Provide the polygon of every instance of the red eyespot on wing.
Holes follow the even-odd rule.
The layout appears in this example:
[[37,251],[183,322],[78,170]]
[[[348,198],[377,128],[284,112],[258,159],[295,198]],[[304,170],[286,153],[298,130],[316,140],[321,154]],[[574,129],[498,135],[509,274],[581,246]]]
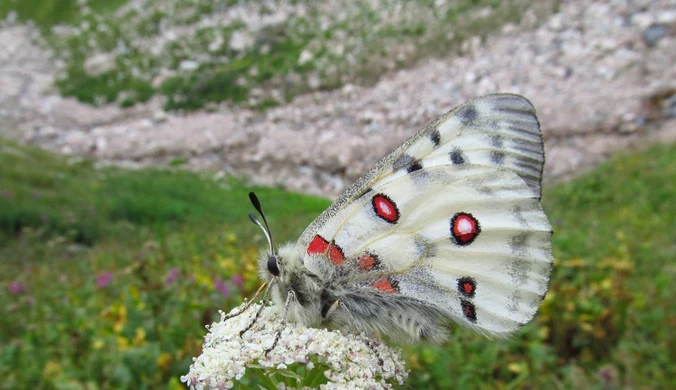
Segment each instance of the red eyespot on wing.
[[329,243],[322,237],[317,234],[309,245],[307,249],[307,254],[323,254],[327,251]]
[[366,253],[366,254],[361,255],[358,260],[358,265],[360,270],[364,271],[368,271],[374,269],[379,263],[377,256]]
[[450,225],[450,230],[453,241],[458,245],[463,246],[468,245],[474,241],[481,231],[479,223],[472,215],[472,214],[461,212],[456,214],[451,218]]
[[476,309],[474,305],[475,304],[473,304],[467,300],[463,299],[461,299],[461,303],[462,311],[465,317],[471,322],[475,323],[477,322]]
[[465,277],[458,279],[458,291],[464,296],[470,298],[474,298],[476,291],[476,282],[473,278],[469,277]]
[[328,256],[335,265],[339,265],[343,264],[345,259],[343,254],[342,249],[333,242],[330,243],[320,236],[316,235],[308,246],[307,250],[307,254],[323,254]]
[[329,245],[328,252],[329,257],[335,265],[341,265],[343,264],[345,260],[344,255],[341,248],[338,246],[333,242],[332,241]]
[[387,196],[383,194],[376,194],[372,199],[372,205],[375,212],[380,218],[388,222],[393,224],[397,222],[400,216],[399,211],[395,203]]
[[398,287],[398,283],[399,282],[386,278],[375,281],[371,284],[372,286],[381,291],[387,293],[398,293],[399,291]]

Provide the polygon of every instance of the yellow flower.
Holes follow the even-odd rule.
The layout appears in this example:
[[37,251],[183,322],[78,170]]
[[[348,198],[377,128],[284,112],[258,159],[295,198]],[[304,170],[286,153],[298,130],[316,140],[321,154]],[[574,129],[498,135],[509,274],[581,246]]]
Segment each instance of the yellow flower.
[[218,255],[217,259],[217,263],[222,269],[226,271],[230,271],[235,269],[235,264],[234,259],[227,257],[229,258],[224,258]]
[[62,371],[61,366],[57,362],[49,360],[44,366],[42,375],[46,378],[53,378],[59,375]]
[[164,352],[158,356],[157,361],[157,365],[160,369],[161,371],[166,372],[167,372],[173,360],[173,358],[171,354]]
[[524,364],[515,362],[508,364],[508,366],[507,367],[509,371],[515,374],[518,374],[525,370],[523,369],[525,368]]
[[576,258],[577,259],[572,259],[564,262],[563,266],[565,267],[572,268],[583,268],[587,266],[586,262],[582,259]]
[[131,295],[135,301],[139,301],[140,300],[140,296],[139,291],[137,287],[133,285],[130,285],[129,287],[129,291]]
[[121,336],[117,336],[116,338],[119,351],[123,351],[129,348],[129,342],[126,337]]
[[586,332],[587,332],[591,333],[594,329],[592,325],[588,323],[581,323],[581,328]]
[[146,337],[146,333],[145,329],[139,327],[135,329],[135,335],[133,343],[136,347],[137,346],[143,345]]
[[116,333],[120,333],[121,332],[126,321],[127,314],[127,310],[125,305],[121,304],[118,307],[113,328]]
[[213,281],[209,275],[201,274],[202,273],[198,273],[196,274],[195,275],[195,279],[197,283],[205,287],[212,288],[213,286]]
[[100,350],[105,345],[104,341],[100,339],[95,339],[92,344],[92,348],[96,350]]

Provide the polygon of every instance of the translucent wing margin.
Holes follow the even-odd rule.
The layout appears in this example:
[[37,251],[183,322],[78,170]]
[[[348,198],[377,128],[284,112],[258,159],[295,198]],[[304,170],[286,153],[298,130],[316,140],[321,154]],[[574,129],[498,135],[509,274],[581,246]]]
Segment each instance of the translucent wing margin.
[[494,94],[475,99],[451,110],[430,123],[423,129],[411,137],[380,161],[355,183],[311,224],[307,228],[299,238],[298,245],[305,247],[311,242],[319,228],[325,224],[338,212],[380,182],[390,181],[422,166],[475,164],[502,168],[514,172],[526,182],[539,200],[541,196],[541,176],[544,163],[544,151],[540,127],[533,105],[524,97],[512,94]]

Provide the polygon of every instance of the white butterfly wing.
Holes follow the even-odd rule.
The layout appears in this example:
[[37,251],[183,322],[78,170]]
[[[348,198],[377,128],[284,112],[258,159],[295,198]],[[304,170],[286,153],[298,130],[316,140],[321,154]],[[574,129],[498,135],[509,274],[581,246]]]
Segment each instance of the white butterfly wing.
[[489,334],[508,334],[533,317],[546,291],[551,267],[551,228],[540,206],[540,179],[544,159],[540,129],[532,105],[519,95],[489,95],[472,101],[442,116],[412,137],[380,162],[353,186],[304,232],[298,243],[309,254],[326,256],[306,256],[306,267],[314,269],[313,261],[331,261],[337,266],[359,268],[346,283],[377,293],[397,294],[437,306],[457,322]]

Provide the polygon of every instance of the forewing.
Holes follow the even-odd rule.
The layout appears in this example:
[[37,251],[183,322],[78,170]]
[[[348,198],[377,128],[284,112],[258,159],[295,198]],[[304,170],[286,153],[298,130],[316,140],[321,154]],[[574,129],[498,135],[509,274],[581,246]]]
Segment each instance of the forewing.
[[309,245],[318,230],[327,223],[341,210],[375,186],[393,180],[414,170],[436,165],[456,165],[475,164],[502,168],[513,172],[523,179],[539,199],[541,195],[541,175],[544,163],[544,152],[540,127],[533,105],[523,96],[509,94],[494,94],[475,99],[451,110],[430,123],[423,129],[411,137],[380,161],[355,183],[311,224],[307,228],[298,240],[298,244],[304,247]]

